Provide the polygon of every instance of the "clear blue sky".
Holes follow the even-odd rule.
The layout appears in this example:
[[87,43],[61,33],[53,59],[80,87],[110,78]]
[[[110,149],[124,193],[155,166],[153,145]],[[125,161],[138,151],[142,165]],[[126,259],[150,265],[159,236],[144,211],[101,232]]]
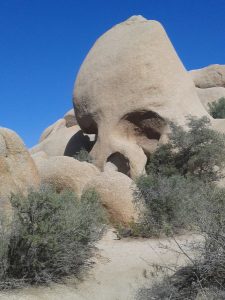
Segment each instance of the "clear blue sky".
[[42,130],[62,116],[68,110],[72,107],[71,100],[74,81],[80,66],[89,49],[97,38],[108,29],[131,16],[140,14],[149,19],[159,20],[164,26],[178,53],[187,69],[199,68],[214,63],[225,64],[225,0],[0,0],[0,126],[11,128],[18,133],[29,147],[37,142]]

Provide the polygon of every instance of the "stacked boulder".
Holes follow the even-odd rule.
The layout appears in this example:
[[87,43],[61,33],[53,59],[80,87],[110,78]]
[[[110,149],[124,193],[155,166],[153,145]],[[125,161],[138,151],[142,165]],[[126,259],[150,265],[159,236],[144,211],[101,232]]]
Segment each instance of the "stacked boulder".
[[218,100],[219,99],[223,97],[225,97],[225,65],[221,65],[215,64],[204,68],[190,71],[190,74],[193,80],[196,87],[196,90],[200,99],[206,110],[210,110],[208,104]]

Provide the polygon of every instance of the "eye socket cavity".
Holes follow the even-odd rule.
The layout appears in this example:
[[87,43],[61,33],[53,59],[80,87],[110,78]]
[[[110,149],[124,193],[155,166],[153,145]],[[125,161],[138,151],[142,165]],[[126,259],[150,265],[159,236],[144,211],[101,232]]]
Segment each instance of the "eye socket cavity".
[[84,132],[88,134],[97,134],[98,132],[98,127],[96,122],[93,118],[91,114],[88,114],[80,116],[79,113],[76,112],[76,118],[77,120],[79,125],[83,131]]
[[127,124],[127,125],[132,127],[135,134],[139,135],[143,135],[147,137],[148,139],[159,140],[163,131],[166,126],[166,123],[164,119],[156,113],[152,111],[140,110],[142,111],[135,111],[127,114],[123,117],[123,121],[124,121],[129,124]]

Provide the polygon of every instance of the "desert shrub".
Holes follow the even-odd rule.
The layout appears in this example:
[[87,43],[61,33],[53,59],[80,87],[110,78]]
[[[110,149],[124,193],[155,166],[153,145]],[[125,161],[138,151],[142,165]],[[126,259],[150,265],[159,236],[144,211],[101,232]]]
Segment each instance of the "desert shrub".
[[196,244],[194,250],[200,254],[195,259],[189,260],[189,264],[183,267],[181,267],[172,275],[167,275],[163,280],[156,283],[150,288],[147,289],[143,288],[138,293],[138,300],[157,299],[163,300],[170,299],[175,299],[179,300],[188,299],[211,299],[209,300],[225,299],[225,189],[215,187],[206,193],[209,195],[206,197],[204,203],[202,201],[200,207],[198,201],[196,211],[200,212],[191,216],[193,224],[195,222],[195,230],[204,237],[204,242]]
[[225,98],[223,97],[222,97],[217,100],[218,101],[213,101],[213,102],[208,104],[209,107],[209,111],[212,117],[216,119],[221,119],[225,118]]
[[93,160],[91,156],[87,150],[83,148],[80,151],[73,156],[75,159],[80,161],[83,162],[85,161],[91,163],[93,162]]
[[5,278],[8,265],[7,252],[9,243],[10,235],[10,222],[6,219],[2,213],[0,216],[0,279]]
[[148,167],[148,176],[138,178],[137,185],[139,190],[135,192],[137,202],[144,198],[145,210],[140,226],[140,232],[147,236],[158,235],[165,233],[172,235],[180,232],[180,228],[193,229],[204,237],[204,242],[198,244],[194,250],[200,254],[187,265],[178,269],[173,275],[168,275],[148,289],[141,289],[138,294],[139,300],[154,299],[162,300],[171,299],[224,299],[225,291],[225,189],[217,187],[214,182],[221,177],[221,172],[224,166],[224,136],[216,132],[209,127],[209,120],[205,117],[200,119],[188,118],[187,131],[175,124],[171,124],[170,142],[160,147],[152,157]]
[[[30,191],[27,197],[19,195],[14,195],[11,200],[14,213],[9,233],[7,238],[1,234],[0,238],[0,243],[7,244],[2,251],[0,258],[0,287],[3,288],[15,286],[25,283],[35,284],[56,281],[64,276],[71,275],[78,275],[83,267],[84,268],[89,257],[95,241],[99,238],[101,232],[104,215],[99,202],[98,196],[95,191],[91,190],[86,191],[79,200],[73,192],[65,191],[59,194],[50,188],[43,187],[38,191]],[[2,233],[5,227],[1,226]]]
[[147,173],[155,173],[167,176],[175,174],[179,174],[183,176],[195,176],[204,181],[215,181],[222,177],[221,172],[225,164],[225,139],[224,135],[210,128],[210,121],[206,116],[198,119],[193,117],[187,117],[187,132],[184,128],[173,123],[170,123],[171,133],[169,136],[169,140],[168,144],[160,146],[150,159],[150,162],[147,167]]
[[169,235],[175,234],[180,232],[184,229],[192,229],[194,225],[192,221],[193,215],[198,213],[199,206],[204,202],[206,197],[210,197],[211,187],[203,182],[193,177],[186,177],[179,175],[173,175],[169,177],[157,174],[155,175],[151,174],[149,175],[140,177],[137,181],[137,188],[134,193],[137,203],[144,201],[144,210],[142,209],[139,223],[135,225],[134,230],[138,236],[139,235],[146,237],[152,236]]
[[134,193],[137,205],[144,200],[144,205],[145,209],[140,218],[141,221],[137,224],[133,224],[132,231],[133,235],[149,236],[165,234],[170,235],[193,226],[192,221],[188,218],[189,214],[192,215],[195,208],[204,203],[206,197],[210,197],[211,187],[213,187],[214,181],[222,178],[222,172],[225,162],[225,137],[219,133],[210,128],[210,120],[205,117],[198,119],[191,117],[187,117],[187,130],[173,123],[170,124],[171,130],[170,138],[168,143],[159,147],[151,157],[147,169],[147,176],[143,176],[137,179],[137,189]]

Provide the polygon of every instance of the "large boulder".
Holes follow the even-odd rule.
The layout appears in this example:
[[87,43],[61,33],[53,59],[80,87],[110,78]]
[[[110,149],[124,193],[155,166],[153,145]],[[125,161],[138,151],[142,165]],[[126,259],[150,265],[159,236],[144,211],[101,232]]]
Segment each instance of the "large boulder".
[[79,152],[83,148],[90,151],[93,146],[95,138],[95,135],[89,136],[84,134],[81,130],[77,123],[75,118],[74,109],[72,109],[66,113],[63,118],[58,120],[43,131],[40,138],[39,143],[30,149],[30,152],[32,155],[40,152],[45,152],[49,156],[61,156],[65,155],[68,156],[73,156]]
[[64,126],[60,127],[56,128],[58,129],[53,132],[53,131],[47,136],[38,144],[32,148],[30,150],[31,154],[37,153],[38,152],[43,151],[49,156],[63,156],[68,143],[74,135],[80,131],[80,127],[76,125],[68,128],[65,126],[65,122],[64,121]]
[[107,161],[116,161],[118,169],[123,165],[129,164],[129,175],[134,178],[144,172],[147,157],[154,151],[159,142],[164,141],[168,131],[166,120],[171,120],[183,125],[186,121],[186,116],[190,114],[199,117],[207,114],[198,97],[192,80],[176,53],[162,25],[156,21],[149,21],[140,16],[135,16],[114,27],[98,39],[88,54],[79,71],[75,84],[73,100],[76,108],[75,112],[78,123],[84,132],[90,134],[97,134],[97,140],[90,154],[94,158],[96,166],[103,170]]
[[60,119],[58,120],[54,123],[45,129],[41,135],[40,139],[39,140],[40,143],[49,137],[53,134],[57,132],[59,129],[64,128],[65,128],[66,124],[66,120],[64,119]]
[[200,69],[195,70],[191,70],[190,73],[191,77],[192,77],[196,87],[206,89],[204,88],[219,87],[225,87],[225,65],[214,64]]
[[134,182],[127,176],[119,172],[112,170],[108,169],[104,172],[100,173],[96,176],[87,184],[86,188],[93,188],[97,191],[100,196],[102,204],[106,209],[109,215],[111,222],[117,225],[128,225],[134,221],[138,221],[138,211],[135,205],[134,201],[133,190],[135,186]]
[[106,171],[101,173],[94,165],[86,162],[81,162],[70,157],[62,156],[48,157],[42,151],[33,156],[39,172],[42,184],[46,184],[54,187],[59,193],[63,190],[72,190],[80,197],[83,191],[93,187],[100,195],[100,199],[103,205],[106,209],[110,217],[111,221],[115,224],[129,225],[132,221],[137,221],[138,217],[138,212],[135,206],[133,194],[134,183],[130,178],[123,174],[115,171],[108,167]]
[[64,117],[58,120],[54,123],[45,129],[41,135],[39,142],[41,142],[47,138],[51,135],[58,131],[61,127],[62,128],[68,127],[66,128],[72,127],[78,124],[77,123],[75,116],[74,109],[70,109],[64,116]]
[[225,98],[225,88],[221,87],[213,87],[204,89],[198,88],[196,88],[198,95],[203,105],[208,112],[209,110],[209,103],[211,103],[215,101],[217,101],[221,98]]
[[72,190],[80,196],[82,193],[84,186],[94,177],[99,174],[99,170],[93,165],[86,162],[81,162],[70,157],[62,156],[58,156],[46,158],[45,159],[44,154],[41,159],[39,155],[39,158],[35,160],[40,176],[42,184],[53,186],[59,192],[66,189]]
[[20,193],[25,195],[30,188],[35,188],[39,185],[40,181],[39,175],[36,167],[33,160],[30,155],[23,142],[17,134],[11,130],[4,128],[0,128],[0,208],[5,209],[10,208],[10,204],[9,199],[12,193]]

